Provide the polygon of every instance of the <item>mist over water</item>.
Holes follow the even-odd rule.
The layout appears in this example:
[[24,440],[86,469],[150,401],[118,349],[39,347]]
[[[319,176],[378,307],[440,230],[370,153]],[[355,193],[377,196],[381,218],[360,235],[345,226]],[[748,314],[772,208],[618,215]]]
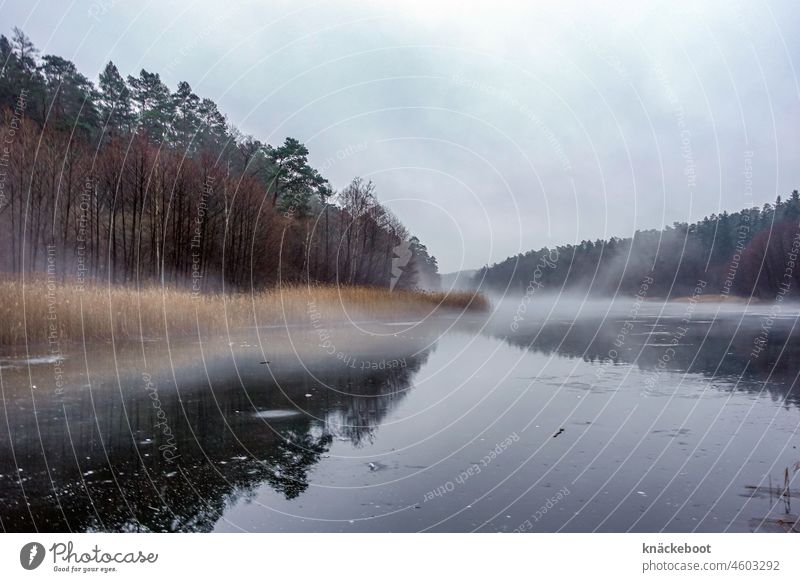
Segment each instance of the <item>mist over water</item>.
[[309,327],[245,330],[232,342],[174,342],[168,349],[154,341],[143,354],[137,345],[97,351],[88,363],[78,347],[64,359],[66,386],[62,393],[41,390],[54,365],[45,358],[7,357],[2,364],[7,415],[0,416],[1,447],[0,485],[6,530],[99,531],[722,531],[782,530],[792,513],[790,500],[780,496],[784,472],[800,460],[793,444],[800,418],[800,400],[795,389],[798,307],[787,303],[775,314],[769,305],[640,301],[628,297],[604,301],[541,294],[519,315],[520,298],[495,299],[492,315],[437,318],[422,322],[329,325],[325,342]]

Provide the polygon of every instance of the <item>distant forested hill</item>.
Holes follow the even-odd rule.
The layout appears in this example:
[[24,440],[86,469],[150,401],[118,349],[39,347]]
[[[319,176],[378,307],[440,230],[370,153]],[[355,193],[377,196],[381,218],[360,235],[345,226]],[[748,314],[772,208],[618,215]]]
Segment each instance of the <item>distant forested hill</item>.
[[661,230],[638,230],[632,238],[612,238],[608,240],[584,241],[577,245],[567,245],[520,254],[478,271],[474,278],[475,285],[486,290],[523,294],[535,288],[537,292],[559,292],[562,288],[595,295],[636,294],[645,276],[652,278],[647,295],[654,297],[676,297],[690,295],[700,279],[707,283],[704,295],[719,294],[773,298],[779,293],[786,296],[800,296],[800,264],[795,265],[800,244],[800,196],[795,189],[785,201],[778,197],[775,204],[707,217],[697,223],[676,223]]

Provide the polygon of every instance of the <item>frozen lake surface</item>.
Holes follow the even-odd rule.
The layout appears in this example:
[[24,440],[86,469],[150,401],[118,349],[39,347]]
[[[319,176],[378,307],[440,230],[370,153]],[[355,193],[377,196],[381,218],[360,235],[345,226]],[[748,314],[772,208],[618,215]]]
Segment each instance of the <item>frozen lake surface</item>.
[[13,531],[785,531],[794,523],[799,414],[797,313],[785,309],[771,321],[764,342],[758,342],[770,309],[733,307],[645,304],[636,313],[623,308],[576,316],[577,309],[526,317],[511,326],[512,306],[488,321],[476,319],[257,330],[212,342],[183,341],[69,348],[61,362],[43,350],[4,355],[1,368],[3,409],[0,413],[0,527]]

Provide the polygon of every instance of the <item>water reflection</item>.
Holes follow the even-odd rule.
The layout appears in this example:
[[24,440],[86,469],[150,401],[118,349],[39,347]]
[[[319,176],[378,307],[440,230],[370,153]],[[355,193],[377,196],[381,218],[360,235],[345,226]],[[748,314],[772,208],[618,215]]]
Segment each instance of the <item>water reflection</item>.
[[511,345],[544,354],[581,359],[590,363],[623,364],[634,365],[645,373],[657,371],[698,374],[714,380],[714,386],[754,393],[768,393],[776,400],[800,407],[800,394],[795,387],[798,373],[797,362],[800,358],[800,328],[796,327],[797,317],[774,319],[769,330],[769,340],[757,354],[753,355],[756,339],[762,331],[763,315],[756,314],[719,315],[711,311],[696,315],[687,322],[674,309],[664,315],[644,314],[635,319],[622,317],[584,318],[573,321],[552,321],[538,325],[529,325],[515,332],[499,326],[491,333]]
[[[798,398],[794,388],[799,348],[792,318],[774,320],[769,343],[757,358],[749,354],[762,323],[758,315],[698,313],[684,326],[679,306],[659,315],[642,309],[620,343],[619,332],[629,322],[624,313],[606,318],[554,319],[511,332],[508,320],[464,320],[445,334],[449,321],[423,329],[386,326],[379,335],[333,329],[322,351],[317,329],[285,337],[274,332],[211,346],[182,341],[172,345],[92,346],[89,354],[76,349],[65,362],[66,388],[56,394],[53,362],[39,358],[30,367],[22,356],[0,358],[0,467],[0,527],[7,531],[516,531],[537,515],[533,531],[669,531],[778,530],[795,523],[783,489],[795,492]],[[540,511],[562,487],[570,492],[550,511]]]
[[[367,360],[373,365],[354,366],[329,358],[283,357],[265,366],[254,344],[236,344],[237,351],[196,360],[149,375],[122,365],[130,359],[117,347],[118,379],[114,373],[89,387],[78,355],[68,361],[74,378],[84,378],[60,394],[52,389],[51,367],[45,362],[30,366],[32,382],[27,381],[28,367],[24,361],[6,360],[3,369],[5,410],[0,416],[0,526],[6,531],[210,531],[229,503],[250,497],[264,482],[287,499],[298,498],[309,486],[309,475],[336,438],[359,446],[371,440],[387,412],[405,397],[415,374],[426,360],[431,349],[397,342],[392,358],[402,358],[402,365],[382,366],[379,360]],[[164,351],[164,347],[153,346],[153,355]],[[188,352],[199,354],[197,345]]]

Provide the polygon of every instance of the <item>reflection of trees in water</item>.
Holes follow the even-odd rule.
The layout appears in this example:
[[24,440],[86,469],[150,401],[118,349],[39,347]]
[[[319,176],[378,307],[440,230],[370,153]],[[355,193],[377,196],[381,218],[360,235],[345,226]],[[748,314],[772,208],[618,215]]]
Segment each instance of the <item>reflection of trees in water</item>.
[[411,384],[413,377],[427,360],[429,352],[424,352],[412,358],[403,358],[403,367],[396,367],[389,370],[361,373],[356,377],[352,377],[341,383],[343,393],[340,405],[327,401],[325,416],[325,431],[336,437],[347,439],[356,447],[373,442],[376,431],[385,417],[405,396]]
[[[755,338],[761,331],[761,318],[748,316],[737,329],[740,317],[721,317],[712,323],[713,316],[696,316],[684,331],[680,318],[642,318],[634,323],[634,329],[626,335],[620,345],[620,334],[625,320],[584,319],[571,323],[554,323],[513,333],[496,333],[497,337],[512,345],[549,355],[554,354],[595,363],[634,364],[646,372],[661,366],[667,371],[697,373],[720,380],[727,386],[750,392],[766,392],[776,399],[800,406],[800,396],[795,388],[797,362],[800,357],[800,329],[792,331],[793,320],[776,320],[770,330],[768,341],[758,358],[751,357]],[[672,347],[668,358],[664,358],[665,351]],[[677,346],[670,343],[677,338]]]
[[[319,385],[305,369],[274,370],[275,380],[265,381],[264,368],[238,367],[247,390],[243,390],[232,368],[211,369],[213,393],[200,377],[180,382],[180,398],[166,377],[157,379],[160,401],[174,435],[179,456],[173,464],[165,461],[157,448],[164,443],[150,398],[137,378],[127,380],[124,403],[117,389],[94,389],[91,399],[88,391],[69,390],[64,400],[37,396],[36,407],[42,437],[40,444],[30,395],[6,401],[12,426],[5,426],[5,415],[0,413],[0,435],[12,434],[12,442],[0,436],[0,524],[5,531],[210,531],[226,507],[238,500],[255,497],[264,482],[287,499],[295,499],[307,489],[312,468],[330,448],[334,438],[346,439],[356,446],[371,439],[388,412],[403,398],[418,370],[427,359],[427,353],[405,356],[406,367],[364,371],[345,367],[310,370],[335,390]],[[297,414],[270,419],[256,417],[255,410],[293,411]],[[11,443],[21,470],[18,479],[11,452]],[[299,412],[294,403],[299,403],[305,411]],[[304,396],[313,389],[312,399]]]
[[295,499],[308,488],[308,472],[311,466],[317,463],[322,455],[328,451],[333,437],[327,433],[317,438],[307,433],[300,433],[290,430],[282,434],[274,450],[269,453],[266,461],[267,471],[265,479],[275,491],[282,492],[287,499]]

